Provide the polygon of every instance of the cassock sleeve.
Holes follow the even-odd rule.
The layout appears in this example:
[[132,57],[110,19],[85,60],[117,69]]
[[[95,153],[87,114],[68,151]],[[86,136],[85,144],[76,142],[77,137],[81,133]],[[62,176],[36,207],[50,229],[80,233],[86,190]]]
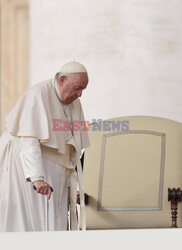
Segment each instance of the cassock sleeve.
[[37,138],[31,137],[20,137],[20,153],[19,153],[21,161],[24,174],[27,181],[31,181],[33,182],[37,180],[44,180],[44,173],[42,161],[42,157],[39,140]]

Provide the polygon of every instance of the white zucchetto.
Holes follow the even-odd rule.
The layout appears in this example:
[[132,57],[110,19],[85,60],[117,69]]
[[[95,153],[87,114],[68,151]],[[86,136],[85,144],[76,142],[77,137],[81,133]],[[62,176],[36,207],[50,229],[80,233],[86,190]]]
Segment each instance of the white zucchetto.
[[87,73],[87,71],[85,67],[85,66],[78,62],[74,61],[67,63],[64,65],[62,67],[60,71],[62,73]]

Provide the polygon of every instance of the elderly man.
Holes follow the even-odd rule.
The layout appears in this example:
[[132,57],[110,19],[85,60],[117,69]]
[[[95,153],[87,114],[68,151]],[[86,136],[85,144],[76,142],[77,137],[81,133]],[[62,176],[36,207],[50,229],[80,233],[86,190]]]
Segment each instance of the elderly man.
[[[76,200],[77,184],[79,184],[81,206],[82,224],[82,228],[85,229],[84,198],[81,169],[79,157],[82,149],[90,145],[87,133],[80,125],[79,129],[73,129],[72,124],[76,121],[77,125],[83,123],[84,118],[80,102],[78,98],[82,96],[82,91],[87,88],[88,81],[88,77],[86,69],[82,64],[74,61],[64,65],[56,75],[54,79],[49,80],[36,84],[23,95],[6,118],[6,130],[2,135],[0,139],[0,231],[34,231],[57,230],[67,230],[68,201],[68,184],[70,187],[70,226],[71,230],[77,230],[78,226],[76,212]],[[70,126],[60,126],[66,124]]]

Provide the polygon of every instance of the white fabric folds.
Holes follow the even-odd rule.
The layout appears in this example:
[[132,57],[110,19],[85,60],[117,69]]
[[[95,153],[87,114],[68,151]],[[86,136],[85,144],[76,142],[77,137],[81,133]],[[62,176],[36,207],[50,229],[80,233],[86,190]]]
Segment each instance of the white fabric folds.
[[20,140],[20,151],[19,155],[21,160],[22,166],[26,180],[29,181],[44,180],[44,176],[45,174],[43,169],[42,156],[40,146],[40,144],[37,138],[29,138],[21,137]]
[[[64,111],[64,106],[61,102],[58,97],[56,93],[55,84],[54,80],[48,80],[35,85],[23,95],[21,99],[17,103],[9,114],[6,119],[6,124],[7,130],[11,135],[21,137],[34,137],[40,140],[40,143],[48,147],[55,148],[57,149],[59,153],[64,154],[65,150],[66,144],[72,144],[80,154],[81,149],[85,148],[89,146],[89,141],[87,131],[79,130],[74,130],[72,136],[72,131],[53,131],[53,120],[57,119],[61,119],[62,121],[69,122],[67,117]],[[84,117],[81,105],[79,99],[76,100],[70,104],[65,106],[69,106],[72,121],[84,121]]]
[[[53,187],[54,191],[48,204],[47,201],[47,196],[36,193],[32,186],[32,182],[26,182],[25,175],[19,155],[20,151],[20,142],[19,138],[13,136],[5,131],[0,139],[0,147],[5,157],[0,158],[0,228],[1,232],[12,232],[35,231],[42,231],[67,230],[67,170],[59,164],[42,156],[42,160],[45,180]],[[49,212],[47,209],[49,203]]]
[[[86,229],[83,186],[81,165],[79,157],[82,149],[89,147],[89,141],[87,131],[76,130],[74,131],[57,131],[53,129],[53,119],[61,119],[69,123],[73,121],[84,121],[83,113],[79,99],[68,105],[63,105],[56,92],[55,84],[54,80],[49,80],[35,85],[25,93],[12,110],[7,117],[6,122],[7,129],[0,138],[0,228],[4,231],[30,231],[49,230],[67,230],[67,194],[68,178],[70,179],[71,201],[70,211],[71,217],[71,230],[78,230],[76,214],[76,202],[77,180],[79,183],[81,199],[82,229]],[[54,191],[51,196],[49,203],[47,203],[47,196],[35,193],[29,180],[34,180],[38,177],[43,178],[52,187]],[[77,165],[77,172],[74,170]]]

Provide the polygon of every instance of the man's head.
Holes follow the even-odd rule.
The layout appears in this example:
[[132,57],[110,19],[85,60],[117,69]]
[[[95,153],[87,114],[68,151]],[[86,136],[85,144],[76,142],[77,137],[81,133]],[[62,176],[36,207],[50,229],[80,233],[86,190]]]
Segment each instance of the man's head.
[[69,104],[71,103],[79,97],[81,97],[82,93],[83,90],[87,87],[88,81],[88,77],[86,69],[83,65],[77,62],[72,62],[64,65],[61,69],[60,74],[59,72],[57,81],[60,91],[61,99],[64,104]]

